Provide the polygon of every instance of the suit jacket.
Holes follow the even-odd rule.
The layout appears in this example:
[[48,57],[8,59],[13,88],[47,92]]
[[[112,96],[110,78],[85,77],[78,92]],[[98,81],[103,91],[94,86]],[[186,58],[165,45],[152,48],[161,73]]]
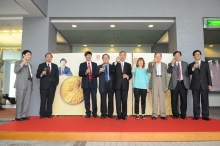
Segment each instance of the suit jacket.
[[[171,77],[169,82],[169,86],[168,86],[170,90],[174,90],[176,87],[178,80],[177,82],[178,78],[178,69],[176,63],[174,63],[173,67],[170,62],[168,65],[168,67],[167,72],[171,74]],[[190,84],[190,80],[188,70],[188,63],[183,61],[181,61],[181,65],[182,69],[181,67],[182,74],[184,85],[186,89],[189,89]]]
[[[72,72],[71,72],[70,68],[65,66],[64,70],[64,74],[68,76],[72,76]],[[62,67],[59,67],[58,70],[58,74],[61,75],[62,71],[61,73],[62,69],[61,71]]]
[[[82,88],[86,88],[84,89],[90,88],[89,85],[89,78],[87,77],[90,77],[86,74],[85,73],[88,68],[87,66],[87,62],[84,62],[80,64],[79,69],[79,76],[82,77]],[[91,62],[92,64],[92,78],[93,88],[97,88],[97,81],[96,72],[97,64],[93,62]]]
[[51,63],[51,67],[52,66],[50,74],[47,71],[47,74],[42,76],[41,78],[41,75],[42,71],[46,68],[47,68],[47,63],[45,62],[41,64],[39,64],[37,71],[36,78],[40,79],[40,89],[49,89],[51,83],[51,85],[55,90],[56,88],[59,83],[59,75],[57,69],[58,71],[58,66],[55,64]]
[[193,69],[195,70],[193,72],[192,67],[194,66],[194,62],[190,63],[188,68],[189,74],[193,75],[192,76],[190,88],[192,90],[199,91],[201,86],[202,90],[208,90],[208,86],[210,85],[212,86],[211,76],[209,66],[207,62],[201,61],[200,68]]
[[[110,71],[111,69],[111,71],[114,75],[113,84],[113,88],[117,90],[120,90],[121,89],[125,91],[128,91],[129,87],[129,81],[132,77],[132,73],[131,64],[126,62],[124,62],[124,68],[123,73],[121,67],[121,63],[117,63],[116,66],[114,62],[113,65],[112,64]],[[123,74],[127,74],[129,77],[128,79],[126,78],[123,79]]]
[[[103,72],[99,73],[100,68],[102,68],[103,64],[98,66],[97,67],[96,72],[96,76],[99,77],[99,92],[102,93],[104,92],[105,78],[105,73]],[[109,64],[109,70],[110,84],[111,91],[114,92],[113,87],[113,81],[114,75],[111,71],[111,66],[113,65]]]
[[[155,63],[152,67],[152,63],[151,61],[148,65],[148,67],[147,71],[150,73],[151,73],[150,81],[149,84],[149,88],[151,89],[153,88],[157,73],[156,66],[156,65]],[[165,63],[161,62],[161,72],[162,78],[161,76],[162,80],[162,88],[165,93],[166,91],[167,86],[168,88],[167,73],[167,65]]]
[[[25,89],[28,81],[28,77],[29,75],[28,71],[28,67],[27,65],[23,65],[22,68],[20,65],[22,61],[17,61],[16,63],[15,61],[14,73],[16,74],[16,78],[14,86],[14,88],[19,89]],[[32,66],[29,62],[31,69],[32,72]],[[32,88],[33,86],[33,80],[32,82]]]

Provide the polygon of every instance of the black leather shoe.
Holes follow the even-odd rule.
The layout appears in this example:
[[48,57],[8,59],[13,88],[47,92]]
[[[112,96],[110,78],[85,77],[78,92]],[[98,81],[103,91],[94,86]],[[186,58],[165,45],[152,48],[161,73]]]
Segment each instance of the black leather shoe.
[[210,118],[206,118],[204,117],[201,119],[208,121],[210,120]]
[[25,117],[20,119],[24,120],[30,120],[30,118],[28,117]]
[[124,120],[127,120],[127,118],[125,117],[121,118]]
[[23,121],[23,119],[21,118],[15,118],[16,121]]
[[161,117],[161,119],[166,120],[168,120],[167,117]]
[[40,119],[46,118],[44,116],[40,116]]
[[101,116],[101,119],[105,119],[106,117],[105,116]]
[[90,118],[90,116],[88,115],[86,115],[85,118]]
[[188,119],[185,117],[184,117],[180,117],[184,120]]
[[178,117],[174,117],[173,119],[178,119]]
[[53,117],[52,115],[50,115],[46,117],[50,118],[54,118]]
[[156,120],[157,118],[156,117],[152,117],[152,120]]
[[98,116],[96,115],[92,116],[95,118],[98,118]]
[[117,117],[116,120],[120,120],[120,117]]
[[116,117],[112,116],[107,116],[110,118],[114,119]]
[[198,120],[199,118],[194,117],[193,120]]

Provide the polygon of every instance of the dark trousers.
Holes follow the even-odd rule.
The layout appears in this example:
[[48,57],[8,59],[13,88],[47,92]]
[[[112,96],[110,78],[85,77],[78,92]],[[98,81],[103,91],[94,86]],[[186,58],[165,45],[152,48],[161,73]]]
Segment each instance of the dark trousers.
[[181,117],[186,117],[187,105],[187,94],[188,90],[185,88],[184,83],[183,81],[177,81],[177,84],[175,89],[173,90],[171,90],[171,102],[172,112],[174,117],[179,117],[178,104],[178,97],[180,94],[180,105]]
[[127,101],[128,91],[126,90],[117,90],[115,91],[116,99],[116,106],[117,114],[118,118],[125,118],[127,115]]
[[[111,91],[110,82],[105,82],[104,87],[104,92],[99,94],[101,95],[101,115],[102,117],[106,117],[106,113],[108,113],[108,116],[113,116],[113,108],[114,110],[113,103],[113,92]],[[106,102],[107,98],[107,94],[108,96],[108,112],[107,109],[107,104]]]
[[193,100],[193,110],[194,116],[195,118],[199,118],[200,116],[200,96],[201,94],[201,99],[202,113],[202,117],[204,118],[208,118],[209,116],[209,100],[208,95],[209,91],[207,90],[202,90],[200,87],[200,91],[198,91],[192,90]]
[[146,103],[147,89],[142,89],[134,88],[134,92],[135,102],[135,114],[139,114],[139,106],[140,96],[141,98],[141,106],[142,114],[145,114]]
[[93,116],[97,116],[97,100],[96,96],[97,92],[97,88],[93,88],[93,86],[92,82],[89,82],[89,88],[83,88],[84,100],[85,100],[84,103],[85,103],[86,115],[89,116],[91,115],[90,104],[90,94],[92,98],[92,114]]
[[40,89],[41,98],[40,111],[40,116],[51,116],[52,114],[52,105],[54,100],[55,90],[51,85],[50,85],[49,89]]

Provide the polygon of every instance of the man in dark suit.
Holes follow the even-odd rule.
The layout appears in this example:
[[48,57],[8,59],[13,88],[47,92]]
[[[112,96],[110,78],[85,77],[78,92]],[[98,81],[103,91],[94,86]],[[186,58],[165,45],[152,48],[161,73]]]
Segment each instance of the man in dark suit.
[[191,83],[190,87],[192,91],[193,99],[193,106],[194,120],[198,120],[200,116],[200,94],[201,96],[202,116],[202,119],[207,121],[210,120],[209,117],[209,101],[208,94],[210,89],[211,91],[212,87],[211,75],[210,72],[209,65],[208,63],[201,60],[201,51],[197,50],[196,49],[193,53],[193,54],[195,61],[195,62],[190,63],[188,68],[189,74],[193,75],[192,76]]
[[[113,64],[111,68],[111,72],[115,73],[114,74],[113,86],[115,90],[116,100],[116,104],[117,116],[116,120],[120,120],[122,118],[123,120],[127,120],[126,115],[127,117],[127,101],[129,86],[129,81],[132,77],[132,72],[131,64],[126,62],[125,61],[126,57],[126,53],[125,51],[121,51]],[[121,108],[121,104],[122,106],[122,111]]]
[[[53,57],[51,53],[47,53],[45,56],[45,58],[46,62],[39,64],[36,76],[36,78],[40,79],[40,92],[41,96],[40,113],[40,117],[42,120],[45,116],[49,118],[52,118],[52,106],[54,99],[56,88],[59,82],[59,78],[58,69],[57,65],[51,62]],[[45,106],[47,107],[45,110]]]
[[188,67],[188,63],[184,61],[181,60],[182,56],[182,54],[180,51],[176,51],[173,53],[174,59],[168,65],[168,67],[167,72],[171,74],[171,76],[168,88],[171,90],[171,101],[172,111],[174,119],[177,119],[179,116],[179,112],[177,107],[178,103],[178,97],[180,94],[180,99],[181,103],[180,107],[181,113],[181,117],[182,119],[186,119],[187,103],[187,93],[189,88],[190,78],[189,80]]
[[81,63],[79,67],[79,76],[82,77],[82,85],[84,97],[85,102],[86,116],[84,117],[89,118],[90,118],[91,114],[90,107],[90,93],[92,97],[92,114],[94,118],[98,118],[97,113],[97,100],[96,96],[97,92],[97,77],[95,76],[96,72],[97,64],[91,61],[92,55],[93,54],[89,51],[86,51],[84,55],[86,59],[86,62]]
[[[96,74],[98,78],[99,76],[99,90],[101,97],[101,119],[105,119],[106,117],[107,112],[109,118],[114,118],[113,115],[113,97],[114,91],[112,87],[113,75],[113,73],[109,71],[112,65],[110,64],[109,63],[110,56],[107,54],[103,54],[102,58],[103,60],[103,64],[99,65],[96,70]],[[108,111],[107,108],[106,100],[107,98],[107,93],[108,95]]]
[[63,58],[60,60],[61,65],[62,66],[58,68],[58,72],[59,76],[64,75],[68,76],[72,76],[72,73],[69,67],[66,66],[67,61],[65,60],[67,59]]

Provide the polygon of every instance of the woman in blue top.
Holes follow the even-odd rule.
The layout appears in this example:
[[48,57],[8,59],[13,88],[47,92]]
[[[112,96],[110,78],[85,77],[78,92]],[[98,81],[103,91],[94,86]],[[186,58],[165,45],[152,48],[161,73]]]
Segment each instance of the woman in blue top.
[[134,59],[134,64],[136,64],[136,67],[133,68],[134,81],[133,86],[134,90],[135,104],[135,109],[136,119],[140,119],[139,112],[139,100],[141,96],[141,103],[142,115],[142,119],[146,119],[145,113],[146,103],[146,98],[148,90],[148,85],[149,81],[147,69],[146,71],[145,66],[145,62],[143,58],[138,58],[138,60],[136,59]]

